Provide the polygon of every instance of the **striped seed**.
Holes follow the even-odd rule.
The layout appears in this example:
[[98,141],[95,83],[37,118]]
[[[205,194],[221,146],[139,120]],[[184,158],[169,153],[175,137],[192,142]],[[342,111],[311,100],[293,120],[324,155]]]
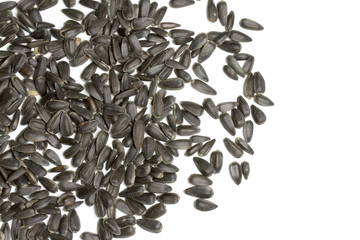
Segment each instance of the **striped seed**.
[[264,29],[264,27],[255,21],[250,19],[245,18],[240,20],[239,25],[243,28],[249,30],[260,31]]
[[236,158],[241,158],[243,154],[243,151],[240,146],[239,146],[231,140],[227,138],[224,138],[223,142],[225,147],[232,156]]
[[217,205],[214,203],[208,200],[201,199],[197,199],[196,201],[195,199],[194,206],[195,208],[201,211],[209,211],[213,210],[217,208]]
[[241,165],[237,162],[232,162],[229,166],[230,175],[234,182],[238,185],[241,183],[242,178],[242,174]]

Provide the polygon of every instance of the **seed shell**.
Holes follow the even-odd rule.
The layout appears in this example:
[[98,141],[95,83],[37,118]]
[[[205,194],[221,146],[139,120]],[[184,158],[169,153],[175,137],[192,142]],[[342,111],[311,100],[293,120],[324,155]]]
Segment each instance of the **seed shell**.
[[218,206],[214,203],[208,200],[201,199],[197,199],[196,201],[195,199],[194,206],[195,208],[201,211],[210,211],[216,209]]
[[237,162],[232,162],[229,166],[230,175],[234,182],[238,185],[241,183],[242,178],[242,174],[241,165]]
[[260,31],[264,29],[264,27],[258,23],[253,20],[246,18],[244,18],[240,20],[239,25],[243,28],[249,30],[251,30]]

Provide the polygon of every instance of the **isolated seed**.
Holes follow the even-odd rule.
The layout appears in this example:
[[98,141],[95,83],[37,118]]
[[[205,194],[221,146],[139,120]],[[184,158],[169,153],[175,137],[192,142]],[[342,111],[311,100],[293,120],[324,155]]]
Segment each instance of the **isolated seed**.
[[217,208],[217,205],[214,203],[210,201],[202,199],[197,199],[196,201],[195,199],[194,206],[195,208],[201,211],[209,211],[213,210]]
[[250,142],[252,138],[254,129],[254,125],[252,121],[250,120],[248,121],[246,121],[243,127],[243,135],[246,142]]
[[249,30],[253,30],[260,31],[264,29],[265,28],[258,23],[250,19],[244,18],[245,19],[241,19],[239,23],[242,28]]
[[195,1],[193,0],[170,0],[169,5],[170,7],[175,8],[180,8],[188,6],[195,4]]

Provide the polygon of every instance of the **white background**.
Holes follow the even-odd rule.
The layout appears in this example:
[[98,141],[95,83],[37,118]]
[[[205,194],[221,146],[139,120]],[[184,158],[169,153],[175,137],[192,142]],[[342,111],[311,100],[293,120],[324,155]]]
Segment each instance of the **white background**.
[[[359,166],[359,108],[358,104],[360,43],[358,1],[337,1],[233,0],[228,0],[228,9],[234,11],[236,18],[234,28],[252,36],[253,42],[243,44],[243,51],[254,55],[256,60],[254,70],[262,72],[267,84],[266,96],[275,101],[275,107],[263,109],[269,118],[264,126],[256,126],[252,145],[256,153],[252,156],[246,155],[241,159],[250,162],[251,170],[249,179],[238,186],[233,183],[228,172],[228,166],[234,159],[226,152],[222,142],[223,137],[230,137],[217,121],[204,114],[201,125],[202,133],[218,139],[213,150],[219,149],[224,152],[224,166],[221,173],[212,177],[215,194],[211,200],[219,205],[215,211],[204,213],[193,208],[194,198],[184,195],[183,190],[191,185],[186,181],[189,175],[197,172],[191,158],[179,157],[174,162],[180,169],[177,182],[171,186],[182,197],[178,205],[168,207],[168,213],[160,219],[164,227],[161,234],[148,233],[137,226],[137,234],[132,239],[162,240],[169,239],[240,239],[247,240],[270,239],[284,240],[311,239],[360,239],[359,225],[360,221]],[[210,78],[209,84],[218,90],[218,95],[212,99],[217,103],[224,101],[235,101],[237,96],[242,93],[243,78],[235,82],[223,74],[222,69],[227,54],[217,49],[211,59],[203,64]],[[206,18],[206,0],[201,0],[192,6],[181,9],[168,9],[164,21],[178,22],[184,28],[193,30],[197,33],[223,29],[219,23],[209,23]],[[97,219],[93,209],[84,204],[78,209],[82,222],[82,231],[95,231]],[[190,100],[200,103],[207,96],[200,94],[187,85],[182,93],[167,91],[177,97],[177,101]],[[259,22],[266,28],[263,32],[242,31],[238,23],[241,18],[250,18]],[[42,12],[44,20],[56,23],[59,28],[67,18],[56,8]],[[167,5],[167,1],[158,0],[159,5]],[[79,74],[80,69],[72,70],[72,75]],[[78,3],[75,8],[84,10]],[[241,131],[237,130],[237,135],[242,136]],[[73,239],[79,239],[78,233]],[[62,0],[58,6],[63,6]]]

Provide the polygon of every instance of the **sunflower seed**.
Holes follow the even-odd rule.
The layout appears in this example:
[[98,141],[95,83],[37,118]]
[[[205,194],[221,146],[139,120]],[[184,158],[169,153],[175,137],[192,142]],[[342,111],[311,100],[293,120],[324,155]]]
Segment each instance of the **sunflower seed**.
[[192,67],[193,70],[196,76],[201,80],[208,82],[209,80],[209,79],[205,70],[202,65],[198,63],[194,63]]
[[254,152],[250,145],[244,140],[240,138],[236,138],[235,141],[235,143],[241,147],[244,151],[252,155],[254,154]]
[[53,193],[54,193],[58,191],[58,187],[56,183],[50,179],[43,177],[38,177],[39,182],[43,185],[45,189]]
[[241,158],[243,154],[243,151],[240,146],[239,146],[229,139],[228,138],[224,138],[223,142],[225,147],[232,156],[236,158]]
[[251,114],[253,119],[256,124],[260,125],[266,122],[266,116],[264,112],[260,109],[257,107],[253,105],[251,105]]
[[218,111],[222,112],[223,113],[227,112],[236,107],[237,107],[238,103],[236,102],[222,102],[224,103],[219,103],[217,106]]
[[[212,54],[215,50],[216,48],[216,44],[212,41],[208,41],[201,49],[200,54],[199,52],[198,62],[201,63],[206,61]],[[208,0],[210,1],[212,0]]]
[[194,206],[195,208],[201,211],[209,211],[213,210],[217,208],[217,205],[214,203],[210,201],[202,199],[197,199],[196,201],[195,199]]
[[214,41],[215,44],[218,45],[218,46],[223,44],[229,36],[231,34],[227,31],[220,33],[211,41]]
[[151,182],[146,185],[146,190],[152,193],[166,193],[171,191],[172,190],[171,186],[168,185],[163,183]]
[[219,20],[221,24],[221,25],[225,26],[227,21],[228,12],[227,7],[227,3],[225,1],[221,1],[217,3],[217,13]]
[[210,163],[203,159],[202,158],[194,157],[193,160],[196,166],[202,175],[206,176],[206,177],[210,176],[214,173],[214,169],[212,165]]
[[106,218],[103,220],[103,224],[106,229],[110,232],[115,235],[120,235],[121,233],[121,231],[115,220],[111,218]]
[[79,231],[80,229],[80,219],[76,211],[77,210],[71,210],[69,213],[69,230],[74,233]]
[[42,0],[38,5],[38,10],[41,11],[48,9],[54,6],[58,3],[58,0]]
[[170,0],[169,5],[170,7],[175,8],[180,8],[189,6],[195,4],[195,1],[193,0]]
[[204,108],[200,105],[194,102],[188,101],[181,101],[180,104],[185,110],[191,113],[196,116],[201,116],[203,114]]
[[162,89],[169,90],[180,90],[184,88],[184,80],[180,78],[170,78],[168,79],[162,80],[160,81],[158,86],[162,88]]
[[190,74],[184,70],[180,69],[175,69],[174,73],[175,73],[177,77],[183,79],[185,83],[187,83],[191,82],[192,79]]
[[199,126],[200,124],[200,118],[192,114],[185,110],[181,110],[183,116],[187,122],[194,126]]
[[230,175],[234,182],[238,185],[241,183],[242,178],[242,174],[241,165],[237,162],[232,162],[229,166]]
[[250,74],[252,70],[254,63],[255,60],[254,57],[250,56],[252,57],[250,57],[245,61],[243,65],[243,69],[246,74]]
[[189,183],[190,183],[197,186],[207,186],[212,185],[213,182],[207,177],[199,174],[193,174],[191,175],[190,175],[188,179]]
[[181,150],[185,150],[191,147],[191,141],[186,139],[180,139],[176,140],[171,140],[166,143],[166,146],[177,149]]
[[17,6],[18,8],[21,12],[26,12],[34,7],[36,3],[36,0],[22,0],[21,2],[20,0]]
[[88,232],[83,232],[80,236],[81,239],[86,240],[98,240],[100,239],[97,234]]
[[245,73],[243,69],[242,69],[240,65],[237,61],[234,56],[228,56],[226,59],[227,64],[235,71],[233,72],[237,72],[235,73],[242,77],[245,77]]
[[198,91],[204,94],[211,95],[215,95],[217,94],[216,90],[207,84],[202,81],[201,81],[197,79],[191,81],[191,86]]
[[194,135],[200,132],[200,128],[195,126],[183,125],[182,126],[178,126],[176,130],[176,133],[180,136],[189,136]]
[[222,113],[219,118],[221,123],[225,130],[233,136],[236,134],[236,130],[233,122],[230,115],[227,113]]
[[211,198],[214,194],[212,188],[207,186],[196,186],[185,189],[185,194],[187,194],[187,195],[199,198],[205,198],[203,199]]
[[244,96],[250,99],[251,98],[254,96],[254,78],[253,74],[251,74],[247,76],[244,82],[243,91]]
[[44,152],[44,156],[46,159],[47,160],[53,164],[58,166],[61,165],[61,161],[59,157],[56,152],[50,149],[48,149]]
[[254,92],[258,94],[261,94],[265,92],[265,81],[263,77],[260,72],[255,72],[254,75]]
[[117,199],[116,200],[114,204],[115,207],[126,214],[134,215],[132,214],[134,214],[127,204],[126,205],[125,201],[119,198]]
[[273,106],[274,104],[274,102],[270,99],[267,97],[263,95],[257,95],[254,97],[254,101],[258,104],[262,106]]
[[158,233],[162,231],[162,225],[160,221],[153,219],[138,219],[136,224],[145,230],[154,233]]
[[154,205],[147,210],[145,214],[143,214],[143,218],[151,219],[155,219],[160,217],[164,215],[166,212],[166,207],[163,203],[159,203]]
[[250,19],[244,18],[245,19],[241,19],[239,23],[240,26],[245,29],[250,30],[260,31],[264,29],[264,27],[258,23]]
[[145,125],[143,121],[137,121],[134,123],[133,130],[133,138],[134,144],[136,148],[140,148],[142,145],[144,140],[145,126]]
[[57,232],[59,227],[61,218],[61,214],[59,213],[57,214],[51,215],[48,221],[48,228],[49,232],[53,232],[53,233]]
[[76,0],[63,0],[64,3],[66,7],[70,8],[75,6],[76,2]]
[[135,215],[139,215],[139,216],[143,214],[146,210],[146,207],[142,204],[135,201],[129,198],[126,198],[125,201],[129,207],[134,213]]
[[207,10],[206,8],[207,15],[207,19],[211,22],[216,22],[217,20],[217,9],[215,4],[213,0],[208,0],[207,5]]
[[240,110],[234,108],[234,109],[231,110],[231,117],[234,124],[235,128],[240,128],[244,125],[245,121],[245,117]]

